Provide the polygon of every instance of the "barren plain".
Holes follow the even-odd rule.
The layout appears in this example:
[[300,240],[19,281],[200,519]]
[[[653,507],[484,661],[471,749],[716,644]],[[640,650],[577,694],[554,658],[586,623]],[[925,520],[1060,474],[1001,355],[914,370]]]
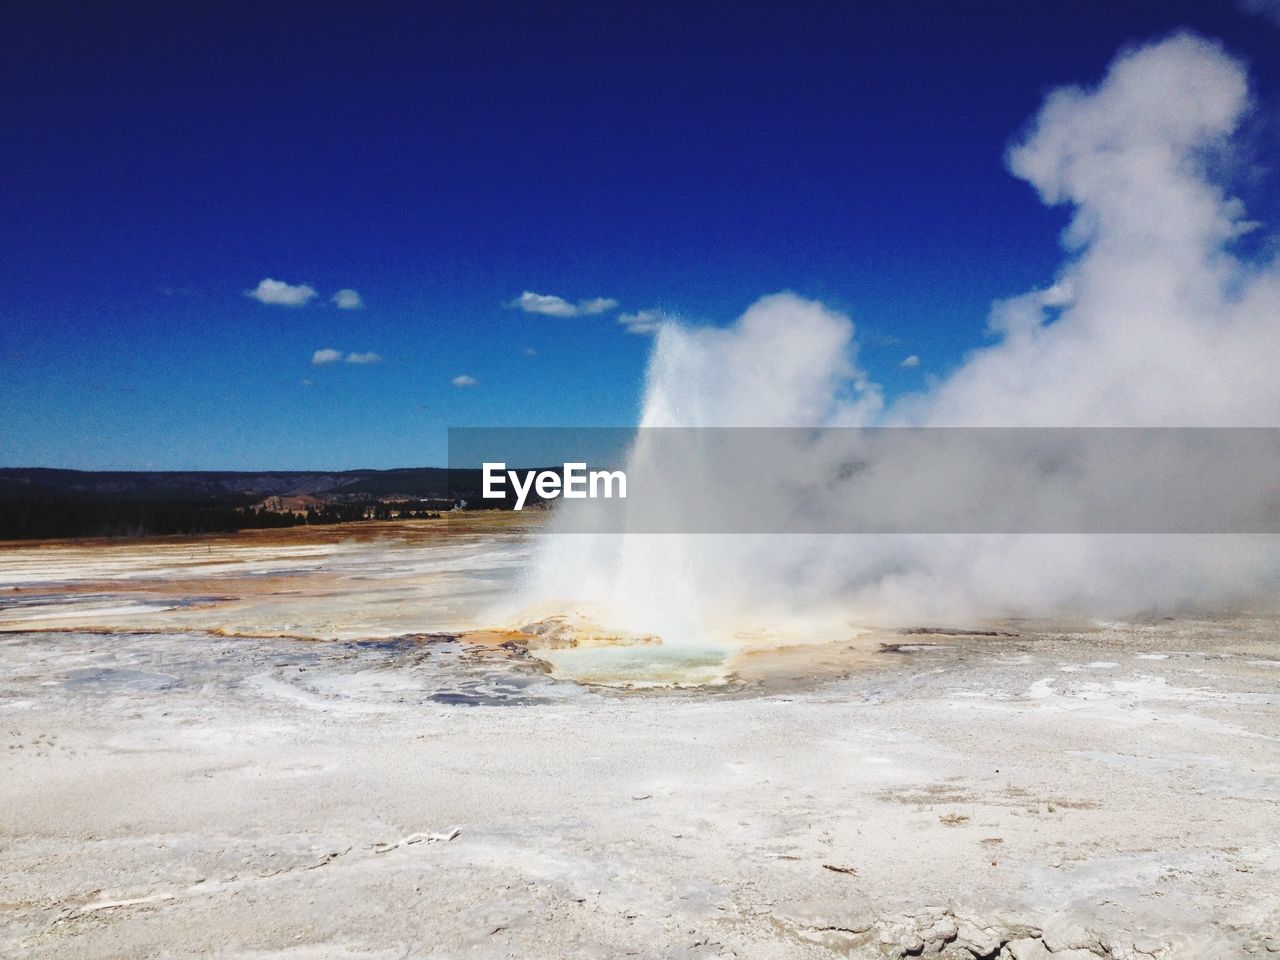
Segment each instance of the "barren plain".
[[45,958],[219,957],[224,958],[662,957],[1231,958],[1280,954],[1280,621],[1244,614],[1177,620],[922,624],[917,631],[856,629],[820,648],[752,651],[723,664],[714,683],[585,685],[562,675],[536,637],[470,634],[478,606],[507,589],[527,552],[527,531],[495,519],[276,532],[189,540],[0,547],[0,955]]

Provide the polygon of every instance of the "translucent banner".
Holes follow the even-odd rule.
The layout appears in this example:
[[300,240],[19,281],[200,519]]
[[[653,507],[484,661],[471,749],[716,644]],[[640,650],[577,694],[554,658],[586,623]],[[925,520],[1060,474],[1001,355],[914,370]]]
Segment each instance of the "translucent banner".
[[1265,428],[840,428],[818,429],[763,428],[633,429],[595,428],[462,428],[449,431],[450,490],[471,508],[552,510],[551,532],[724,533],[1280,533],[1280,430]]

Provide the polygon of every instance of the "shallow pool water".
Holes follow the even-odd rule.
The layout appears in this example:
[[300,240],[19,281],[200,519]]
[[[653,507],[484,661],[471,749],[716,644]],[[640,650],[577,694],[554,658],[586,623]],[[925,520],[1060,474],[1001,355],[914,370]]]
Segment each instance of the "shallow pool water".
[[550,665],[556,677],[594,684],[638,687],[699,685],[723,683],[729,678],[727,665],[731,651],[723,646],[696,647],[655,644],[580,646],[556,649],[532,649],[532,654]]

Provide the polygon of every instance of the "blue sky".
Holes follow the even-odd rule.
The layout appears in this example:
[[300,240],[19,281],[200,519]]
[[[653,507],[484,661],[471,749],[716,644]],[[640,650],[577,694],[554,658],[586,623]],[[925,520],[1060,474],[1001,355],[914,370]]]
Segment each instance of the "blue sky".
[[[0,465],[172,469],[355,468],[443,464],[448,426],[634,424],[650,337],[627,332],[617,316],[656,308],[700,322],[729,323],[760,295],[788,288],[849,313],[858,325],[863,365],[893,394],[945,373],[983,339],[989,302],[1053,279],[1066,210],[1049,210],[1003,168],[1003,151],[1054,85],[1095,81],[1119,47],[1187,25],[1248,60],[1266,116],[1275,116],[1280,30],[1225,3],[899,3],[850,4],[435,6],[277,5],[9,5],[0,24],[6,39],[0,124]],[[606,297],[618,307],[572,317],[530,313],[509,305],[526,290],[579,302]],[[265,304],[245,295],[267,277],[317,291],[304,306]],[[1278,205],[1261,180],[1240,187],[1263,218]],[[362,309],[340,309],[330,300],[340,288],[359,291]],[[342,360],[316,366],[316,350],[341,350]],[[1254,135],[1274,157],[1274,124]],[[350,354],[377,354],[379,362],[346,363]]]

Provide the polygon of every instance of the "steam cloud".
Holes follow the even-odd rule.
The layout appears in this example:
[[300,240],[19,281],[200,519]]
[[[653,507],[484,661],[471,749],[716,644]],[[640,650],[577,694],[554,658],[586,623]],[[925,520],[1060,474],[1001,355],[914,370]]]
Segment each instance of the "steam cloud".
[[[1012,173],[1030,183],[1045,203],[1074,208],[1063,242],[1069,256],[1052,283],[994,305],[988,322],[995,340],[930,389],[886,405],[882,392],[858,365],[853,323],[820,304],[785,292],[762,298],[729,328],[694,328],[664,321],[656,331],[641,426],[1280,426],[1280,263],[1254,261],[1235,253],[1234,240],[1257,227],[1223,185],[1242,122],[1252,110],[1245,68],[1216,43],[1184,33],[1118,54],[1098,87],[1054,90],[1006,160]],[[524,599],[577,612],[602,625],[691,644],[767,626],[804,635],[852,621],[897,623],[1014,614],[1118,615],[1259,600],[1280,572],[1280,544],[1268,537],[1014,536],[547,536]]]

